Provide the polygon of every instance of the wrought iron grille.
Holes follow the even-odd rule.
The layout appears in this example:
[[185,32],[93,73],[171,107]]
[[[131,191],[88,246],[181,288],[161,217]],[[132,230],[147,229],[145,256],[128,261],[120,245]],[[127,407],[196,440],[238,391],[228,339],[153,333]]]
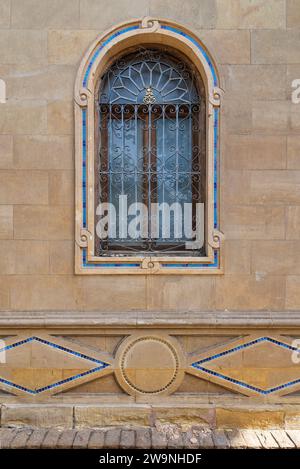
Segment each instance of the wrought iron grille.
[[[170,207],[176,202],[182,209],[182,221],[186,204],[192,206],[192,229],[195,229],[196,217],[196,204],[200,202],[204,203],[205,183],[205,100],[200,98],[202,93],[198,78],[188,65],[165,52],[147,49],[123,58],[114,64],[102,78],[99,103],[99,157],[96,163],[96,170],[99,176],[95,203],[110,203],[116,208],[116,214],[123,213],[119,196],[126,196],[127,207],[138,207],[140,230],[139,235],[133,238],[126,233],[120,233],[120,218],[113,222],[108,215],[107,223],[113,223],[114,236],[110,235],[104,239],[98,238],[96,246],[97,254],[103,256],[137,254],[187,254],[186,233],[176,231],[173,210],[169,211],[170,227],[167,237],[163,231],[162,221],[166,204]],[[192,249],[189,255],[200,255],[199,250]],[[153,211],[153,206],[162,208],[160,213]],[[129,211],[128,228],[132,219]],[[147,209],[142,211],[139,204]]]

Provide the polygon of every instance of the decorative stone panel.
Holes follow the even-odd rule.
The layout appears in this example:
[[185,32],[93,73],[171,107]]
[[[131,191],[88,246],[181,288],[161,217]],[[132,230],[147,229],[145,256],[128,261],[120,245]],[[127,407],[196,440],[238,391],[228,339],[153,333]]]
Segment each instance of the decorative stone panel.
[[261,312],[260,325],[255,315],[251,321],[245,314],[238,313],[219,316],[215,313],[180,315],[124,313],[118,317],[113,314],[90,314],[86,317],[77,313],[66,315],[44,313],[46,317],[43,321],[36,313],[24,319],[22,324],[18,318],[4,314],[0,321],[0,333],[2,338],[0,372],[0,387],[3,401],[8,401],[16,395],[23,398],[48,402],[54,400],[75,402],[79,399],[88,402],[96,396],[104,398],[106,403],[139,401],[144,402],[172,402],[180,395],[186,402],[209,397],[213,401],[217,396],[241,401],[280,401],[281,396],[296,402],[300,387],[299,343],[295,340],[300,336],[300,318],[293,318],[294,325],[277,312],[278,324]]

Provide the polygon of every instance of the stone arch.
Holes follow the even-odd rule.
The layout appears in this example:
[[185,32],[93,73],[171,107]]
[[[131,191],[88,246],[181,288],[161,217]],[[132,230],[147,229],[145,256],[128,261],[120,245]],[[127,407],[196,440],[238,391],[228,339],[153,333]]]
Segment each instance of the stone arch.
[[95,141],[95,99],[98,90],[100,78],[116,57],[121,55],[134,46],[161,45],[167,46],[188,57],[200,74],[205,87],[207,131],[206,135],[207,181],[207,204],[205,218],[207,257],[191,258],[184,258],[185,269],[181,269],[181,273],[207,273],[208,268],[211,274],[221,272],[221,261],[220,248],[222,236],[219,230],[218,203],[218,144],[219,110],[221,99],[220,77],[214,60],[204,45],[195,34],[183,26],[168,20],[161,20],[147,17],[141,20],[133,20],[114,27],[95,40],[85,54],[81,62],[76,79],[74,92],[75,108],[76,193],[76,273],[83,273],[104,273],[105,266],[110,265],[109,273],[164,273],[163,265],[168,266],[168,273],[179,273],[181,259],[169,259],[166,264],[161,258],[136,259],[125,257],[121,259],[122,269],[118,269],[113,263],[115,259],[106,258],[105,263],[94,255],[94,187],[95,182],[94,171]]

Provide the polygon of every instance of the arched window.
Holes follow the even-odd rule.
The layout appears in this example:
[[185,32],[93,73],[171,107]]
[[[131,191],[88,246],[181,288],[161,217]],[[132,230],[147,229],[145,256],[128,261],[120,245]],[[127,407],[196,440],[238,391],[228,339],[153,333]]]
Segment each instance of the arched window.
[[203,274],[222,273],[222,235],[219,228],[219,180],[218,176],[220,103],[221,93],[218,74],[214,62],[206,48],[195,35],[182,26],[170,21],[146,18],[120,25],[110,30],[92,44],[81,63],[75,85],[76,216],[75,272],[81,274]]
[[[205,203],[205,156],[206,143],[205,120],[205,93],[202,79],[187,59],[167,49],[140,48],[115,61],[103,75],[99,92],[99,152],[96,164],[96,174],[99,179],[96,202],[106,208],[110,212],[102,225],[107,231],[107,236],[96,233],[98,256],[105,256],[141,253],[145,255],[171,255],[183,253],[195,256],[204,255],[204,235],[200,244],[196,242],[196,230],[202,229],[197,221],[197,205]],[[105,215],[105,210],[98,209],[99,219]],[[129,214],[122,218],[124,210]]]

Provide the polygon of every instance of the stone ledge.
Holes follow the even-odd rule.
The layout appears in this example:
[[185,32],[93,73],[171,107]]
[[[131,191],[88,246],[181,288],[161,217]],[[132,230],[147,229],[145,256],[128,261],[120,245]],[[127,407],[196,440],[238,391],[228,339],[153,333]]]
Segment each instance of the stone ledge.
[[79,430],[88,428],[131,427],[151,427],[174,426],[182,430],[186,430],[194,426],[203,430],[239,428],[281,429],[288,430],[300,430],[300,405],[258,403],[232,402],[221,403],[181,404],[173,405],[169,403],[143,404],[132,403],[128,404],[69,404],[49,404],[37,403],[9,404],[1,406],[1,428],[21,428],[26,427],[37,428],[74,429]]
[[252,327],[258,328],[271,327],[279,327],[283,328],[296,327],[300,327],[300,311],[248,311],[244,312],[234,311],[222,311],[192,312],[188,311],[160,312],[139,311],[101,312],[58,311],[52,312],[47,311],[39,312],[19,312],[6,311],[1,312],[0,323],[0,328],[35,328],[46,327],[53,328],[65,326],[69,328],[84,327],[88,328],[93,327],[119,328],[129,327],[140,328],[171,327],[185,329],[196,326],[225,328]]

